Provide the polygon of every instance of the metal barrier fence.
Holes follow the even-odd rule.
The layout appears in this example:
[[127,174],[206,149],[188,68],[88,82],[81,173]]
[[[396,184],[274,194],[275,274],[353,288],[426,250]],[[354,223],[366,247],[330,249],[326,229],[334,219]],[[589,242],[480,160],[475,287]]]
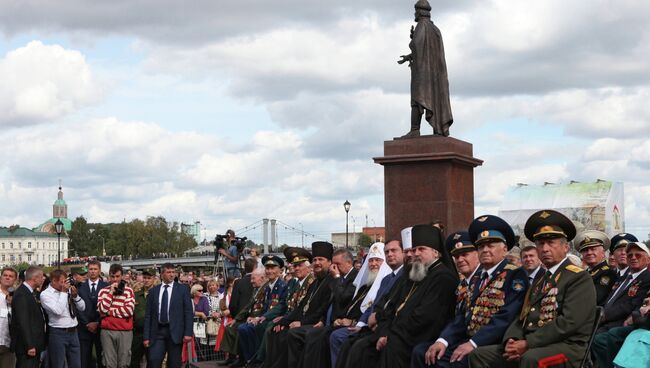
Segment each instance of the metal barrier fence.
[[[186,356],[190,358],[185,366],[188,367],[197,367],[195,368],[203,367],[202,362],[211,362],[211,367],[215,367],[214,362],[221,360],[225,360],[225,354],[222,352],[215,352],[214,350],[217,336],[210,336],[206,334],[205,337],[194,337],[194,351],[192,351],[192,347],[189,343],[187,346]],[[200,322],[200,320],[195,318],[194,322]]]

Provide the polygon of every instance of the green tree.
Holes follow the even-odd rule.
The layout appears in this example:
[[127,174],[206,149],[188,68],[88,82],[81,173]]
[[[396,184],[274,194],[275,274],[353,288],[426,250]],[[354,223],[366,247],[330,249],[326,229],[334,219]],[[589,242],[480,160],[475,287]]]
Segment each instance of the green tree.
[[360,236],[359,236],[357,245],[365,248],[370,247],[373,243],[372,239],[367,235],[362,233]]
[[88,255],[91,247],[90,240],[91,233],[90,232],[91,229],[86,220],[83,216],[79,216],[72,222],[72,226],[70,232],[68,233],[69,239],[69,254],[74,255],[83,256]]

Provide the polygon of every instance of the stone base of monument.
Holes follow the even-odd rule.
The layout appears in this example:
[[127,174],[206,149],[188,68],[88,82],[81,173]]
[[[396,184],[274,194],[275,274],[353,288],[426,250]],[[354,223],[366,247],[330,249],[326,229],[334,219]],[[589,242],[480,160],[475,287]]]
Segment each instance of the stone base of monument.
[[429,223],[435,220],[441,220],[447,228],[446,234],[466,228],[474,217],[474,206],[473,171],[475,167],[481,165],[483,161],[473,157],[473,148],[471,143],[448,137],[430,135],[413,138],[384,141],[384,157],[373,158],[375,162],[384,166],[385,194],[385,214],[386,240],[399,239],[401,229],[417,224]]

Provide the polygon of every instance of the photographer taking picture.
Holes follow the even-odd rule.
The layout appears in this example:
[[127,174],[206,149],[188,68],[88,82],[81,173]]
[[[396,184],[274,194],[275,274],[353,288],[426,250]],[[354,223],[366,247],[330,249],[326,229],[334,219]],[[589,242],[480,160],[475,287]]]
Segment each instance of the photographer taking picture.
[[76,283],[61,270],[55,270],[50,273],[50,284],[40,295],[41,304],[48,317],[48,355],[51,368],[63,368],[67,361],[67,368],[81,368],[81,361],[80,344],[77,332],[78,321],[76,317],[77,313],[85,310],[85,303],[78,294]]
[[224,247],[219,247],[218,251],[220,255],[224,257],[224,267],[226,275],[225,274],[226,278],[241,278],[241,272],[238,264],[240,255],[239,253],[239,249],[236,243],[237,241],[234,231],[229,229],[226,233],[227,238],[224,241],[225,246],[226,244],[227,249]]
[[128,367],[130,363],[131,348],[132,342],[133,319],[135,303],[134,292],[130,287],[126,286],[126,282],[122,278],[123,270],[121,265],[117,264],[112,264],[109,269],[110,281],[110,285],[100,290],[98,297],[98,308],[101,318],[101,329],[100,336],[102,347],[102,359],[104,367]]

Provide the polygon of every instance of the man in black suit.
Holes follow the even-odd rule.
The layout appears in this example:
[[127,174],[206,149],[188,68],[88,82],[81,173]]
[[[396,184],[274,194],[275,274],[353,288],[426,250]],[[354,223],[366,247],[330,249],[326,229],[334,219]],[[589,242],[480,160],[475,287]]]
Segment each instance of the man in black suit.
[[[78,328],[81,356],[81,366],[85,368],[97,367],[101,367],[101,360],[102,348],[100,340],[100,317],[97,306],[98,295],[100,290],[110,285],[100,278],[101,264],[98,260],[93,260],[88,263],[87,270],[87,274],[88,280],[80,285],[78,292],[79,296],[83,299],[85,306],[85,310],[78,313],[77,318],[79,323]],[[94,345],[97,362],[92,362],[92,351]]]
[[44,313],[34,292],[42,286],[44,279],[43,270],[35,266],[30,266],[25,273],[25,281],[14,293],[12,304],[11,340],[12,348],[16,355],[16,367],[21,368],[34,368],[39,367],[41,353],[45,350],[46,345]]
[[230,315],[235,317],[248,302],[251,299],[254,287],[252,286],[251,279],[251,274],[257,266],[257,261],[252,258],[247,258],[244,263],[244,269],[245,275],[241,278],[235,281],[229,306]]
[[145,313],[144,329],[143,334],[144,346],[149,349],[148,366],[152,368],[160,368],[165,355],[167,353],[167,367],[172,368],[180,368],[182,363],[181,359],[183,342],[192,342],[193,330],[193,308],[189,288],[174,281],[176,274],[175,266],[170,263],[165,263],[161,269],[161,284],[152,288],[147,297],[147,305]]
[[628,269],[624,278],[617,281],[607,299],[604,312],[598,332],[594,338],[591,353],[594,360],[599,368],[606,368],[613,367],[613,360],[628,334],[634,330],[630,317],[627,324],[623,324],[633,312],[641,307],[650,287],[650,272],[647,268],[650,263],[650,250],[643,242],[633,242],[626,245]]

